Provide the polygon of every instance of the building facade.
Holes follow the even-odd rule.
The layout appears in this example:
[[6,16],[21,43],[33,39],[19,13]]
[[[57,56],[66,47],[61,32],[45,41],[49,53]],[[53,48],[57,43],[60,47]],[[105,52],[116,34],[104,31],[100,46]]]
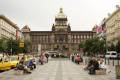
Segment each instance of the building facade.
[[30,28],[25,26],[22,30],[24,35],[25,35],[25,38],[30,39],[32,43],[32,51],[35,52],[39,51],[40,50],[49,50],[47,51],[53,50],[58,51],[64,53],[68,52],[68,51],[72,52],[70,51],[76,50],[78,49],[78,45],[83,42],[87,40],[88,39],[93,38],[93,37],[95,33],[96,32],[88,31],[71,31],[71,27],[69,23],[68,25],[68,20],[66,15],[63,12],[62,8],[60,8],[60,12],[55,16],[55,22],[52,26],[52,30],[50,31],[30,31]]
[[0,15],[0,39],[2,37],[7,38],[11,38],[16,39],[16,34],[19,29],[17,25],[13,23],[13,22],[3,15]]
[[110,46],[112,45],[110,44],[112,44],[116,45],[117,43],[120,39],[120,9],[117,5],[117,9],[110,15],[109,16],[106,21],[105,23],[106,25],[106,37],[107,45]]

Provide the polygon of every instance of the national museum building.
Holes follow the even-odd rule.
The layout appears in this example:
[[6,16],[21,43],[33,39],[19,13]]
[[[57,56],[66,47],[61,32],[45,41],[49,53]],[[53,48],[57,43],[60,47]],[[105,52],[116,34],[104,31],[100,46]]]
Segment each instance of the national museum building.
[[54,50],[60,52],[72,51],[73,50],[78,49],[78,45],[83,42],[87,40],[88,39],[93,38],[95,34],[95,32],[91,31],[71,31],[71,27],[68,23],[68,21],[67,17],[63,12],[62,8],[60,8],[60,12],[55,16],[55,22],[52,26],[52,30],[50,31],[30,31],[30,28],[28,26],[24,26],[22,29],[23,33],[25,37],[25,39],[30,40],[32,43],[32,48],[31,48],[33,52],[38,52],[40,50],[47,50],[49,51]]

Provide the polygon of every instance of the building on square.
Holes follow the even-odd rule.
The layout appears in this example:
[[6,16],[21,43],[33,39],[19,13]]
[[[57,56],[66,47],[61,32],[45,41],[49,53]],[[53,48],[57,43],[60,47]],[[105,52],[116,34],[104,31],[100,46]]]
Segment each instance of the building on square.
[[105,22],[106,26],[106,42],[108,46],[111,46],[112,44],[116,45],[118,42],[119,40],[120,42],[120,8],[117,4],[116,7],[116,9],[113,13],[108,15],[108,17]]
[[46,50],[50,51],[53,50],[64,53],[69,52],[67,51],[71,52],[71,51],[76,49],[76,50],[78,49],[78,45],[83,42],[86,41],[86,40],[94,37],[95,32],[91,31],[71,31],[71,27],[69,23],[68,25],[68,20],[66,15],[63,12],[62,8],[61,7],[59,12],[55,17],[55,22],[52,26],[52,27],[51,31],[30,31],[30,28],[27,26],[26,26],[22,28],[23,34],[26,39],[31,41],[32,43],[32,48],[31,48],[33,52],[38,52],[40,50]]
[[0,38],[3,38],[1,37],[6,38],[11,38],[16,39],[21,35],[16,34],[19,32],[20,32],[19,27],[9,19],[5,16],[4,15],[0,15]]

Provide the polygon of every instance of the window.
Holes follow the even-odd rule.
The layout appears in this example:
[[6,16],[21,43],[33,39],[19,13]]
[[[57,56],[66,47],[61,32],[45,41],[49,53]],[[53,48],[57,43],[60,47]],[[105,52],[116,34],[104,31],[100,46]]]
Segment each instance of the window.
[[112,55],[116,55],[116,53],[112,53]]

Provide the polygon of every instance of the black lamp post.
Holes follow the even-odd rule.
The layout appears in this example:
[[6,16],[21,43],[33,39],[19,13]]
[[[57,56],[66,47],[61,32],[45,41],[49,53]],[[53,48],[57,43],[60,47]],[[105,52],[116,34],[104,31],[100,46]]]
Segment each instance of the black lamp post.
[[12,55],[12,38],[11,40],[11,48],[10,51]]

